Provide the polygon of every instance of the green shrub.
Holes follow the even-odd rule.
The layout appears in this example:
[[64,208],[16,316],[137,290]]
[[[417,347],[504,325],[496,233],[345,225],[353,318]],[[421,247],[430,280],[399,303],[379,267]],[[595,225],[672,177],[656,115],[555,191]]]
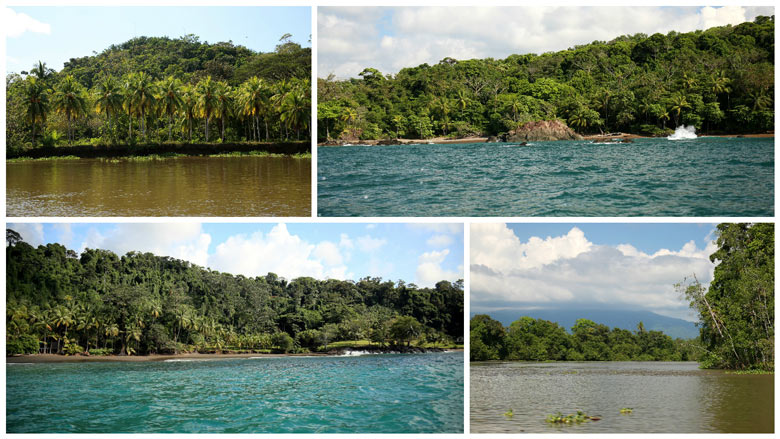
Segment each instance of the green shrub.
[[63,349],[63,352],[67,355],[73,355],[78,354],[84,352],[84,348],[79,345],[75,343],[66,343]]
[[39,348],[39,342],[36,337],[28,334],[25,334],[13,339],[7,340],[6,349],[8,355],[33,354],[38,352]]

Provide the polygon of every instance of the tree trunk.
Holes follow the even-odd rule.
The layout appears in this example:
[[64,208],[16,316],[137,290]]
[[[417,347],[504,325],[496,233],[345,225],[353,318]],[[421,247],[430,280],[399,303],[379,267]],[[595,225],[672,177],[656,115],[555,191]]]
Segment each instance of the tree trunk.
[[169,143],[171,141],[172,133],[172,114],[169,114],[169,118],[168,135],[168,139]]
[[32,129],[32,146],[35,147],[35,123],[33,120]]

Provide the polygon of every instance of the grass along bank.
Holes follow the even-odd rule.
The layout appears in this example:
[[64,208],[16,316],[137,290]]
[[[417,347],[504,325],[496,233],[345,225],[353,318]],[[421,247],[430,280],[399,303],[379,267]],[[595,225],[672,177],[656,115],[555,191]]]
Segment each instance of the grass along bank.
[[8,161],[16,159],[48,159],[99,158],[128,158],[133,157],[156,156],[168,158],[174,156],[237,156],[244,155],[265,156],[298,156],[304,158],[311,158],[311,145],[309,141],[269,143],[263,142],[211,143],[170,143],[127,145],[80,145],[26,149],[9,149],[7,156]]

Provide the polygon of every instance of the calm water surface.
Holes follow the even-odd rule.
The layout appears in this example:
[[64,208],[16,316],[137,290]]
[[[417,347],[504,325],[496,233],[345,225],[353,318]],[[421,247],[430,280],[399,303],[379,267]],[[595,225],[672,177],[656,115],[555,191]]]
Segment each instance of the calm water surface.
[[153,432],[209,433],[226,432],[331,433],[454,433],[463,432],[463,352],[454,353],[394,355],[370,355],[359,357],[303,357],[126,363],[122,362],[66,364],[8,364],[6,379],[7,428],[9,433],[92,433]]
[[[774,433],[774,375],[736,375],[698,369],[697,363],[663,362],[536,363],[516,362],[471,363],[470,381],[471,431],[475,433],[674,433]],[[546,416],[560,411],[564,414],[576,413],[579,409],[590,415],[601,415],[603,420],[575,425],[552,425],[545,422]],[[633,408],[633,414],[620,414],[620,408]],[[515,415],[509,418],[503,414],[511,409]]]
[[309,216],[311,212],[311,159],[242,156],[244,157],[187,157],[145,161],[92,159],[30,161],[7,163],[7,216]]
[[509,146],[505,144],[472,144],[324,147],[318,149],[318,215],[323,216],[774,216],[774,139],[700,137],[692,140],[640,139],[630,144],[595,144],[585,141],[532,142],[530,147]]

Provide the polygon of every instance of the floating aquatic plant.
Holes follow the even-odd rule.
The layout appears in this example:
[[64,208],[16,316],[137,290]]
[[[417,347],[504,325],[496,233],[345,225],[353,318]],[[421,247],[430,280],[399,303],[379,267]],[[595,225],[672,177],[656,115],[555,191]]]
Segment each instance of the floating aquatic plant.
[[621,408],[620,411],[621,414],[629,414],[633,412],[633,408]]
[[560,411],[556,414],[547,416],[546,421],[547,423],[560,424],[578,424],[589,421],[597,421],[602,418],[598,416],[590,416],[581,411],[577,411],[577,414],[563,415]]
[[504,416],[508,417],[512,417],[513,415],[513,411],[511,408],[510,410],[504,413]]

